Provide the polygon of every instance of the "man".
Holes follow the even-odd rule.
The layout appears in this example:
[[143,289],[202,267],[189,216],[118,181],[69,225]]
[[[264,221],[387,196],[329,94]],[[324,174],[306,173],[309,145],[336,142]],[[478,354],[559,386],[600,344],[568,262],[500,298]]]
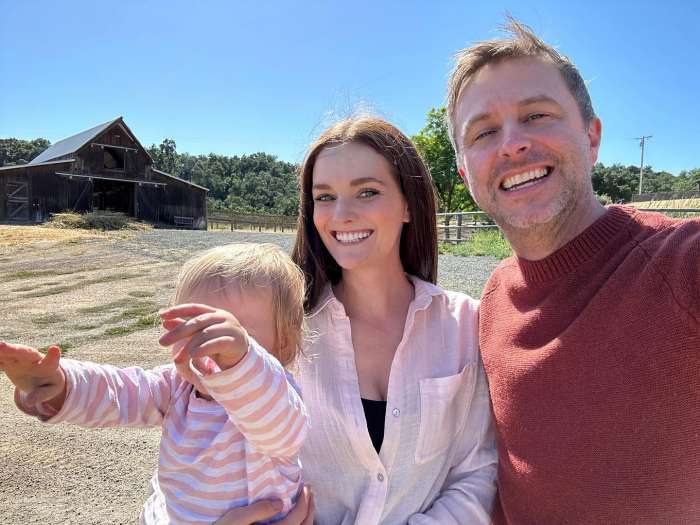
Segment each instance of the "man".
[[502,262],[486,284],[481,305],[480,345],[489,382],[499,450],[499,494],[493,514],[495,524],[637,524],[700,523],[700,220],[680,221],[622,206],[602,207],[593,193],[590,175],[601,141],[601,122],[595,115],[586,87],[574,64],[513,19],[509,21],[510,38],[480,43],[459,53],[449,82],[447,112],[460,173],[479,206],[495,219],[512,246],[515,256]]

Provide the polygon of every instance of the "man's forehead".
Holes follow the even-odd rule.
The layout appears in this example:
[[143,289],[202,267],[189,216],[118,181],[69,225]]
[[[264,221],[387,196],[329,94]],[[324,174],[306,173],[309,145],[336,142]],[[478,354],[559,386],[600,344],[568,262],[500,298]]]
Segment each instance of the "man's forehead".
[[559,72],[554,64],[534,57],[506,59],[493,64],[489,64],[480,68],[464,87],[460,93],[457,104],[457,116],[460,121],[472,118],[476,115],[489,111],[491,107],[506,103],[513,105],[528,104],[538,99],[542,100],[549,99],[556,100],[568,92]]

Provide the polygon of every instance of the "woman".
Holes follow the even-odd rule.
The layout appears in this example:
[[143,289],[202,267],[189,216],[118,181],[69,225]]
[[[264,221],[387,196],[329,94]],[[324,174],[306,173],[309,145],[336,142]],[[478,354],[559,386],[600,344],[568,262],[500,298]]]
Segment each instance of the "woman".
[[313,336],[297,374],[313,427],[301,452],[305,483],[312,488],[316,505],[315,522],[322,525],[490,523],[489,513],[495,490],[496,457],[487,388],[478,352],[477,302],[463,294],[445,291],[436,286],[437,248],[434,190],[425,166],[409,139],[392,125],[378,118],[362,117],[342,121],[323,132],[310,148],[301,170],[301,214],[293,258],[305,272],[307,283],[306,311]]

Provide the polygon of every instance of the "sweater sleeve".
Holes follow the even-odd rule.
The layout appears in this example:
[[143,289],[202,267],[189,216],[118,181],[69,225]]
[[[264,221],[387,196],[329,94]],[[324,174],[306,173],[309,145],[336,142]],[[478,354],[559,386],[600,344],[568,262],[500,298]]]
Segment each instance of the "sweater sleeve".
[[[483,366],[480,362],[477,372],[477,382],[474,395],[465,424],[462,431],[461,446],[455,456],[454,463],[449,472],[439,496],[425,513],[413,514],[408,521],[408,525],[457,525],[465,523],[490,525],[491,521],[491,511],[496,491],[497,455],[493,422],[490,410],[490,400],[487,383]],[[476,432],[476,439],[465,436]]]
[[136,367],[120,369],[110,365],[104,365],[61,358],[61,366],[65,374],[67,385],[66,399],[61,409],[56,411],[46,404],[30,405],[26,404],[26,396],[16,390],[15,400],[19,409],[26,413],[37,417],[44,422],[53,424],[65,422],[91,428],[100,428],[121,426],[134,427],[149,427],[160,426],[170,401],[174,368],[166,366],[149,371]]
[[289,457],[295,455],[301,447],[307,431],[308,423],[308,416],[297,387],[291,376],[276,359],[255,342],[253,338],[249,338],[249,346],[248,351],[242,360],[232,368],[209,375],[203,375],[195,370],[211,396],[224,407],[232,421],[256,450],[270,457]]

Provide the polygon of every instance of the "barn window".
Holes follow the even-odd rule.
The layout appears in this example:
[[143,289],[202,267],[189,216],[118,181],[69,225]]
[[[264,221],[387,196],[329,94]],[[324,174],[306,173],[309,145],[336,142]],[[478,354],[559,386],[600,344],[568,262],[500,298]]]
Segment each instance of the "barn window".
[[124,170],[124,151],[117,148],[104,147],[103,151],[104,155],[104,168],[114,170]]

